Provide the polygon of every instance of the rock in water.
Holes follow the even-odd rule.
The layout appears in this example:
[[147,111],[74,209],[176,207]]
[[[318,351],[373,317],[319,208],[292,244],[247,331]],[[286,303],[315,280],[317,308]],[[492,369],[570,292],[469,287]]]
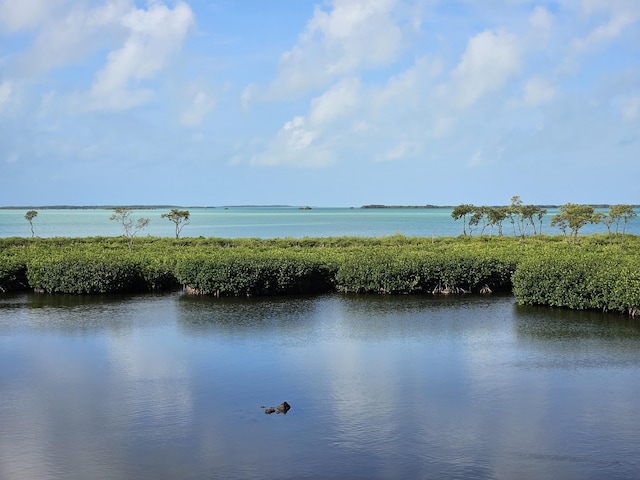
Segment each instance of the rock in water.
[[270,407],[266,408],[263,406],[259,407],[265,409],[264,412],[266,414],[271,414],[275,413],[280,414],[280,413],[285,414],[290,410],[291,407],[286,401],[276,407]]

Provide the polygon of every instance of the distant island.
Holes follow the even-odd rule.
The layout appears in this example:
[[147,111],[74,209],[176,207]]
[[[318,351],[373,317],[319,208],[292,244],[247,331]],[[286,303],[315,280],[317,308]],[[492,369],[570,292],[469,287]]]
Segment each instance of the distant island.
[[[432,205],[428,204],[423,206],[415,206],[393,205],[372,204],[370,205],[364,205],[359,208],[364,209],[451,209],[456,207],[454,206],[436,205]],[[612,205],[609,204],[586,204],[590,207],[603,209],[608,208]],[[559,205],[535,205],[543,208],[559,208]],[[632,208],[640,208],[640,205],[632,205]]]
[[366,209],[423,209],[444,208],[454,208],[451,206],[429,205],[419,206],[412,206],[392,205],[373,204],[369,205],[364,205],[359,208]]
[[[91,206],[85,205],[50,205],[46,206],[0,206],[0,210],[27,210],[31,209],[40,210],[48,210],[46,209],[57,210],[111,210],[118,208],[126,207],[135,210],[173,209],[173,208],[184,209],[191,209],[242,208],[294,208],[293,206],[287,205],[238,205],[210,206],[197,206],[193,205],[189,206],[167,205],[95,205]],[[309,209],[312,207],[300,207],[305,209]]]
[[[296,208],[300,210],[310,210],[313,208],[309,206],[275,205],[234,205],[212,206],[195,206],[159,205],[91,205],[48,205],[44,206],[0,206],[0,210],[111,210],[118,208],[126,207],[135,210],[150,210],[171,209],[175,208],[184,209],[215,209],[219,208],[223,209],[236,208]],[[364,209],[452,209],[457,206],[452,205],[435,205],[431,204],[421,205],[397,205],[369,204],[358,207]],[[586,204],[589,206],[599,209],[605,209],[610,207],[610,204]],[[536,205],[537,207],[546,208],[559,208],[559,205]],[[640,208],[640,205],[631,205],[632,208]],[[342,207],[352,209],[357,207]]]

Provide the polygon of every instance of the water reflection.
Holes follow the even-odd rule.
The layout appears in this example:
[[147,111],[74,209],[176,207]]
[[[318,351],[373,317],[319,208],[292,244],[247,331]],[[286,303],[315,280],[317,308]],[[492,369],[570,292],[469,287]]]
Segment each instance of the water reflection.
[[[218,299],[171,294],[116,297],[69,297],[22,295],[0,296],[0,478],[473,478],[631,478],[639,469],[640,428],[635,413],[640,387],[636,377],[640,363],[639,326],[621,317],[518,307],[511,296],[397,297],[335,295],[268,299]],[[265,415],[260,405],[278,405],[285,400],[293,407],[286,415]]]
[[606,338],[613,339],[640,339],[640,321],[624,314],[608,313],[602,313],[590,311],[575,311],[557,308],[549,308],[537,306],[516,306],[515,312],[518,318],[517,329],[518,334],[522,339],[526,338],[542,340],[575,339],[602,339]]

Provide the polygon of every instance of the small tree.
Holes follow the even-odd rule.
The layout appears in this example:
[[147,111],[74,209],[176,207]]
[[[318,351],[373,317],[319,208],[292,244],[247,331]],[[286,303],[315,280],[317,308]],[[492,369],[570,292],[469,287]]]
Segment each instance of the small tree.
[[31,230],[32,235],[32,239],[35,236],[33,224],[33,219],[38,216],[38,212],[34,210],[29,210],[25,215],[25,219],[29,222]]
[[162,214],[160,218],[166,218],[175,224],[175,231],[176,239],[179,238],[181,231],[185,226],[189,224],[190,216],[190,212],[187,210],[183,210],[173,209],[168,213]]
[[616,234],[620,233],[619,232],[619,223],[622,219],[623,225],[622,233],[625,234],[628,220],[637,216],[637,214],[631,205],[620,204],[610,206],[609,211],[609,216],[613,222],[616,226]]
[[537,210],[535,214],[538,220],[540,226],[539,229],[539,234],[542,235],[543,219],[544,217],[547,213],[547,209],[541,207],[537,207]]
[[494,226],[498,228],[498,236],[503,236],[502,226],[502,222],[508,217],[507,207],[489,207],[487,213],[488,224],[490,228],[490,235],[493,236],[493,228]]
[[134,222],[131,216],[131,208],[125,207],[119,207],[114,209],[114,212],[109,219],[119,222],[123,226],[130,250],[133,248],[133,240],[136,234],[147,226],[150,221],[148,218],[139,218]]
[[463,235],[466,236],[467,234],[467,219],[469,215],[473,214],[476,208],[473,204],[461,204],[453,209],[451,216],[454,220],[463,219]]
[[578,232],[582,227],[588,223],[597,223],[601,220],[600,216],[596,215],[593,207],[589,205],[583,205],[568,203],[558,208],[560,212],[554,215],[551,220],[551,226],[558,226],[564,233],[568,227],[571,231],[570,235],[574,242],[577,242],[577,238]]

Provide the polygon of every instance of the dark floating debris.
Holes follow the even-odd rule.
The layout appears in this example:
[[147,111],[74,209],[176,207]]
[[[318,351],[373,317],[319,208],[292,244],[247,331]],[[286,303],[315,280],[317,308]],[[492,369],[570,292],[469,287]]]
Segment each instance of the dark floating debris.
[[260,408],[266,409],[264,411],[265,414],[274,414],[272,413],[281,414],[286,414],[291,408],[291,407],[286,401],[276,407],[269,407],[261,406]]

